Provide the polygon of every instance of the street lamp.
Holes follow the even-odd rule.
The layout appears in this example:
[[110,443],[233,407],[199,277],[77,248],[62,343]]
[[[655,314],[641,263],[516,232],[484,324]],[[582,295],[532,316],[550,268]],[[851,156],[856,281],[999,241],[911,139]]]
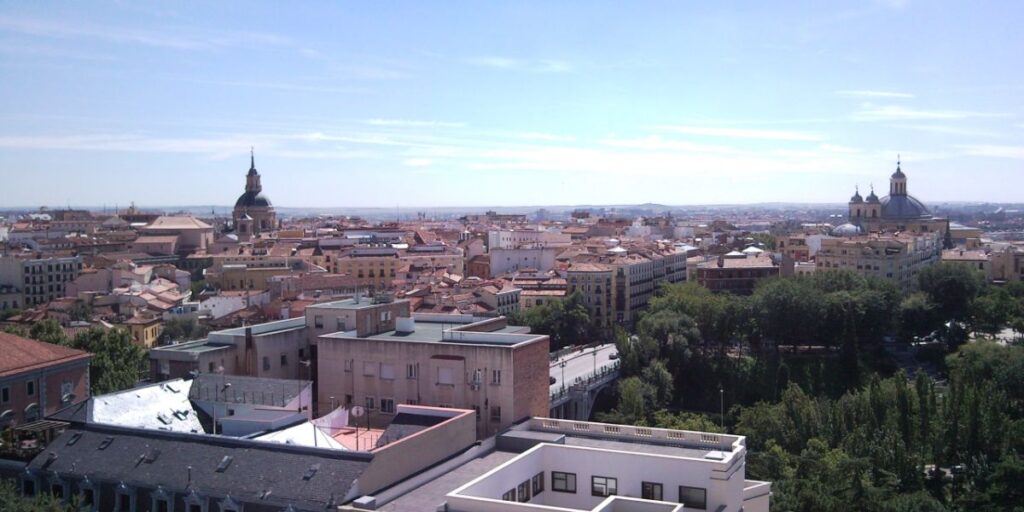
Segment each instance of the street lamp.
[[597,362],[598,348],[596,347],[595,346],[593,354],[594,368],[594,375],[596,378],[597,372]]
[[560,362],[561,374],[562,378],[561,383],[562,390],[564,393],[565,387],[565,371],[566,363],[564,360]]
[[724,389],[721,383],[719,384],[720,398],[720,415],[721,429],[723,433],[725,433],[724,424]]

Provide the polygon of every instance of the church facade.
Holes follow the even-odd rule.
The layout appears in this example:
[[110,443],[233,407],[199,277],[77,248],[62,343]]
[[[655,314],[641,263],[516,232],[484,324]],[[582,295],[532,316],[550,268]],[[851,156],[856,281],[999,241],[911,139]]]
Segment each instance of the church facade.
[[948,228],[948,219],[935,217],[924,203],[908,193],[907,178],[898,160],[896,171],[891,175],[889,195],[879,198],[872,189],[869,195],[864,199],[858,191],[850,198],[848,219],[849,223],[859,228],[860,233],[891,233],[904,232],[919,233],[938,232],[944,235]]
[[233,222],[235,233],[241,242],[256,238],[265,233],[269,233],[277,229],[277,220],[275,211],[267,197],[262,194],[262,188],[260,180],[260,176],[255,167],[254,160],[254,155],[251,154],[251,165],[246,178],[245,192],[237,199],[233,212]]

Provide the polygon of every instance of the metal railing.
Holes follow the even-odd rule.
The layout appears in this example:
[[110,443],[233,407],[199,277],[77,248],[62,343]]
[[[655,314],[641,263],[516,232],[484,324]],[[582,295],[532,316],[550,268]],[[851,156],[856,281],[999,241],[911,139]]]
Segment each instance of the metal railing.
[[620,361],[616,360],[610,364],[601,367],[595,372],[590,372],[577,378],[567,386],[564,382],[558,390],[551,392],[551,401],[553,402],[567,395],[575,390],[586,390],[596,383],[602,383],[607,380],[617,377],[620,366]]

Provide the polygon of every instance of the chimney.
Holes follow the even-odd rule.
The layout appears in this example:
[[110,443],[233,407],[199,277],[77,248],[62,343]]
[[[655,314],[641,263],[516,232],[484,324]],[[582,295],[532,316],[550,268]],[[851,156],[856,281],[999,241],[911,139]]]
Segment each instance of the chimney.
[[720,268],[723,268],[724,266],[724,255],[719,255],[717,262],[717,266]]

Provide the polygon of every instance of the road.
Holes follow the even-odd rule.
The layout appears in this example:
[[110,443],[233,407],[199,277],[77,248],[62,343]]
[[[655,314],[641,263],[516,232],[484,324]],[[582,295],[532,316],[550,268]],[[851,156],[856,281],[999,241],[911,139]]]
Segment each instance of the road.
[[[611,354],[617,354],[617,350],[614,344],[606,344],[593,348],[588,348],[581,351],[572,352],[557,360],[551,362],[550,371],[550,376],[556,380],[550,387],[552,393],[562,388],[563,370],[561,363],[565,362],[564,375],[566,386],[570,386],[579,378],[584,378],[594,373],[595,365],[598,370],[615,363],[616,359],[611,359]],[[594,354],[596,350],[596,361]]]

